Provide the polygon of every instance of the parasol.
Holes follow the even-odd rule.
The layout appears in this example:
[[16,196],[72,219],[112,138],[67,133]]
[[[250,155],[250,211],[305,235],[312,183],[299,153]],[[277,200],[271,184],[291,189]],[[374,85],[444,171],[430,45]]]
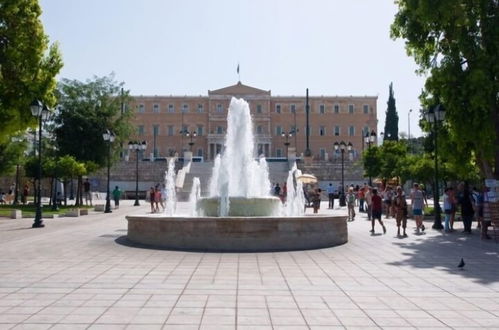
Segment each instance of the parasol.
[[298,180],[303,183],[306,184],[312,183],[316,183],[318,181],[316,177],[314,175],[310,174],[303,174],[299,176],[298,175],[297,180]]

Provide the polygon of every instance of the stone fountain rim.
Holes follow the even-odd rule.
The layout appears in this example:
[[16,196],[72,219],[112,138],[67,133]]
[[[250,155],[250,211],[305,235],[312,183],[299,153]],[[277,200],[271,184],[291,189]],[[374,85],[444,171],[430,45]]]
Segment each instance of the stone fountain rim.
[[223,217],[207,216],[200,216],[178,215],[171,216],[163,215],[139,214],[134,215],[128,215],[124,217],[128,220],[141,219],[147,218],[147,220],[172,220],[170,221],[179,220],[191,220],[202,221],[225,220],[243,221],[246,220],[297,220],[302,220],[305,218],[311,221],[315,220],[336,219],[341,220],[345,219],[345,216],[335,216],[324,214],[310,214],[299,216],[227,216]]

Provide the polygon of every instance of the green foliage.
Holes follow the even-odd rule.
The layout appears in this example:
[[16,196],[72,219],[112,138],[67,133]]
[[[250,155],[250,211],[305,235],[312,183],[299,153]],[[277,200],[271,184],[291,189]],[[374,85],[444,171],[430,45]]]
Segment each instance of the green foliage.
[[[391,28],[392,37],[405,39],[408,54],[413,57],[420,68],[420,72],[428,74],[421,100],[425,108],[440,103],[446,107],[446,118],[447,140],[453,147],[451,153],[444,154],[462,174],[468,164],[465,160],[470,157],[474,165],[480,168],[481,176],[499,178],[499,109],[499,101],[497,97],[499,90],[498,74],[499,68],[499,23],[497,15],[499,10],[497,0],[443,0],[439,1],[425,0],[416,1],[408,0],[398,0],[399,11]],[[428,124],[423,128],[428,129]]]
[[376,146],[371,146],[364,151],[362,160],[364,169],[364,177],[376,177],[380,174],[381,170],[381,164],[380,160],[381,158],[379,154],[380,152],[380,148]]
[[397,177],[404,178],[411,177],[407,170],[408,164],[407,157],[407,145],[405,140],[403,141],[385,141],[381,147],[374,146],[364,151],[363,158],[363,163],[366,176],[378,177],[384,180],[388,180]]
[[384,140],[398,141],[398,123],[399,119],[396,108],[396,104],[394,96],[393,83],[390,83],[389,88],[389,98],[387,102],[387,108],[385,121],[384,134]]
[[64,181],[66,181],[79,176],[86,174],[87,170],[86,166],[83,163],[76,161],[74,157],[69,155],[61,156],[57,161],[57,176]]
[[0,120],[1,124],[0,135],[0,143],[6,143],[11,135],[35,125],[36,120],[31,114],[29,106],[33,99],[38,98],[50,106],[55,104],[54,92],[56,85],[55,77],[62,67],[62,60],[57,45],[48,46],[48,39],[44,32],[40,19],[41,11],[37,0],[3,0],[0,4]]
[[115,154],[119,145],[127,140],[132,131],[132,127],[129,122],[132,113],[126,111],[121,114],[122,104],[127,104],[130,98],[127,92],[120,94],[122,84],[115,83],[113,75],[107,77],[97,78],[84,82],[64,79],[60,84],[58,89],[59,99],[59,110],[55,120],[56,126],[54,131],[60,154],[73,156],[78,161],[88,164],[90,162],[99,168],[107,165],[108,145],[103,139],[102,135],[108,128],[117,136],[113,146],[113,153]]
[[0,143],[0,175],[13,174],[15,170],[16,166],[24,163],[23,154],[26,148],[26,141],[19,141],[17,142],[12,142]]

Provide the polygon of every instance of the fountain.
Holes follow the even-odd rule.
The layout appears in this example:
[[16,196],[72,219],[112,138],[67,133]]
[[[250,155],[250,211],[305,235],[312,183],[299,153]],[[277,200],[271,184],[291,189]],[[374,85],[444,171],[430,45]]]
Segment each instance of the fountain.
[[301,173],[294,164],[288,174],[287,185],[288,189],[286,203],[282,204],[280,199],[271,195],[268,166],[264,157],[255,160],[253,128],[252,120],[248,103],[241,99],[232,98],[227,116],[227,131],[223,154],[216,157],[209,186],[209,193],[207,197],[201,197],[199,178],[194,178],[192,191],[189,200],[190,210],[188,215],[182,216],[176,214],[175,181],[174,160],[170,159],[165,178],[167,194],[167,207],[164,215],[139,215],[127,216],[128,224],[128,240],[137,243],[175,249],[213,251],[272,251],[306,249],[327,247],[345,243],[348,239],[347,234],[346,217],[338,217],[327,215],[304,216],[304,200],[302,184],[297,178]]

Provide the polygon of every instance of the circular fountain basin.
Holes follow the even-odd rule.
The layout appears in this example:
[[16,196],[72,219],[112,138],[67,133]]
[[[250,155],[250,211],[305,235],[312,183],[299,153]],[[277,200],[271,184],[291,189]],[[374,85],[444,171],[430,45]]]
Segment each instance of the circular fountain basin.
[[[281,203],[280,198],[270,196],[268,197],[252,197],[248,198],[242,197],[229,197],[230,208],[228,216],[238,217],[239,216],[270,216],[276,214],[278,214]],[[208,198],[200,198],[196,204],[196,208],[199,214],[205,216],[210,216],[215,217],[219,216],[219,209],[220,199],[217,197],[212,197]]]
[[152,247],[180,250],[241,252],[278,251],[311,249],[324,248],[343,244],[348,241],[347,220],[345,216],[331,216],[323,215],[287,217],[176,217],[137,215],[132,215],[125,217],[128,221],[128,241]]

